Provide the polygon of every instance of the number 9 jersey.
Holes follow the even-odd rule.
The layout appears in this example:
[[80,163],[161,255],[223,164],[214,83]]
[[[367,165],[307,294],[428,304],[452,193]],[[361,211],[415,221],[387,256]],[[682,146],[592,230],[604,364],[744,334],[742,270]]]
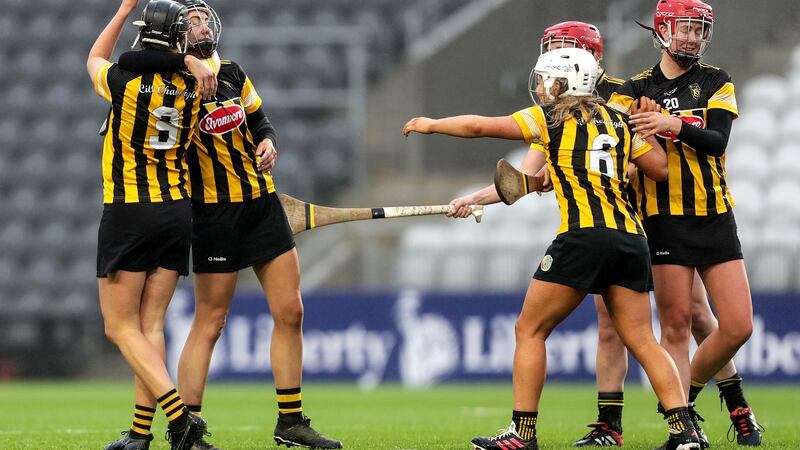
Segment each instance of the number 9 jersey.
[[107,64],[100,69],[93,79],[96,93],[111,103],[109,114],[101,133],[104,137],[102,168],[104,191],[103,200],[105,204],[116,203],[152,203],[190,198],[185,154],[197,124],[201,99],[198,95],[194,79],[179,73],[165,74],[139,74],[123,70],[116,64]]
[[598,105],[597,112],[592,118],[569,118],[562,124],[553,126],[547,122],[552,106],[534,106],[515,112],[513,116],[523,133],[526,143],[531,144],[531,150],[545,153],[548,167],[561,214],[561,223],[557,233],[561,234],[577,228],[608,228],[634,234],[645,235],[643,229],[633,207],[635,199],[630,199],[625,188],[628,184],[627,171],[629,162],[652,150],[652,146],[630,131],[627,116],[603,105]]
[[[663,133],[655,136],[666,151],[668,159],[668,181],[657,182],[639,174],[638,193],[640,210],[646,218],[657,214],[677,216],[706,216],[723,214],[731,210],[735,204],[727,186],[726,179],[724,149],[720,149],[719,157],[701,154],[671,133]],[[609,100],[609,106],[628,115],[633,100],[645,96],[653,99],[668,113],[679,118],[686,124],[706,129],[709,110],[718,109],[729,112],[736,118],[738,113],[733,83],[725,71],[709,65],[698,63],[681,76],[670,80],[665,77],[658,64],[625,82]]]

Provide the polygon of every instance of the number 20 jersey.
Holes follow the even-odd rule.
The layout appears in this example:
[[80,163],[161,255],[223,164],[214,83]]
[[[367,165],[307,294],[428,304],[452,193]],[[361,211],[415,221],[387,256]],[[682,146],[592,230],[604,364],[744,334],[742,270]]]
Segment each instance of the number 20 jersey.
[[[719,157],[700,155],[691,147],[670,133],[657,134],[657,139],[668,154],[668,181],[656,182],[640,174],[638,194],[640,211],[647,217],[659,214],[702,216],[722,214],[732,209],[735,204],[726,183],[725,156]],[[609,106],[628,114],[633,101],[643,96],[653,99],[665,110],[690,125],[705,128],[709,109],[718,108],[730,112],[736,117],[738,113],[733,83],[729,75],[721,69],[706,64],[695,64],[688,72],[672,80],[665,78],[658,64],[625,82],[609,100]]]
[[107,64],[100,69],[93,79],[96,93],[112,104],[106,123],[102,162],[104,193],[103,197],[104,203],[146,203],[185,199],[190,197],[187,166],[185,156],[198,120],[201,99],[197,93],[195,81],[190,77],[175,73],[168,76],[160,74],[138,74],[120,69],[117,64]]

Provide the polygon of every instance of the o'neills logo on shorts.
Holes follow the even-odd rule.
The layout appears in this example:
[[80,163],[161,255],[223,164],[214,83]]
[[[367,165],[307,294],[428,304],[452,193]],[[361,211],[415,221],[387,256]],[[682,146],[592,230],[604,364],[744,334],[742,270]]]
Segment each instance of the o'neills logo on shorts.
[[540,264],[540,267],[543,272],[547,272],[551,267],[553,262],[553,258],[552,256],[548,254],[549,255],[545,255]]
[[218,135],[225,134],[237,128],[244,123],[246,118],[244,109],[239,105],[234,104],[229,106],[220,106],[213,110],[200,120],[200,130],[208,134]]

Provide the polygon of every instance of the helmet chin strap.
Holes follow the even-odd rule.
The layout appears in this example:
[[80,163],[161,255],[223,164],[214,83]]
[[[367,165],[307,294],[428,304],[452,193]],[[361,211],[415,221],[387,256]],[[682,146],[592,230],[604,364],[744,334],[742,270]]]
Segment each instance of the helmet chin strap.
[[137,32],[136,38],[135,39],[131,47],[131,49],[134,49],[140,41],[141,37],[141,32]]
[[187,46],[187,51],[190,53],[197,53],[194,55],[202,58],[206,58],[210,56],[213,52],[214,48],[214,41],[209,39],[205,39],[195,43],[190,46]]
[[187,34],[184,34],[183,40],[183,44],[181,47],[181,43],[178,43],[177,45],[179,53],[186,53],[188,48],[188,38]]
[[692,56],[678,55],[668,50],[666,51],[674,61],[681,67],[685,69],[690,67],[696,63],[701,58],[698,56]]

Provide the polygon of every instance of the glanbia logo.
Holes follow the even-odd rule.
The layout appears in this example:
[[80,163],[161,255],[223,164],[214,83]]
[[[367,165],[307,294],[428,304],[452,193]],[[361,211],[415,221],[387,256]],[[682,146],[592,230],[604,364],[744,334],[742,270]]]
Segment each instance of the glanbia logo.
[[213,110],[200,120],[200,128],[204,133],[218,135],[225,134],[239,127],[245,120],[245,113],[243,109],[240,105],[235,104],[228,106],[220,106]]

